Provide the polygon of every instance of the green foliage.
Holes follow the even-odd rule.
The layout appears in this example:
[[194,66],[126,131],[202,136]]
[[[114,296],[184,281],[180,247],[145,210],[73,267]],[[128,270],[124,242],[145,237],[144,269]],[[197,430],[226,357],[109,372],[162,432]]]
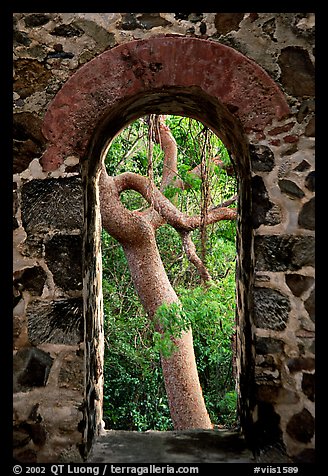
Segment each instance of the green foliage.
[[[174,229],[166,224],[157,230],[157,243],[167,274],[181,301],[181,305],[161,306],[156,315],[165,329],[164,336],[157,333],[147,317],[135,292],[122,248],[113,238],[102,231],[105,352],[104,379],[104,418],[108,428],[144,431],[148,429],[171,430],[172,426],[160,362],[160,352],[167,357],[173,350],[171,336],[177,337],[182,330],[192,325],[197,366],[206,404],[212,421],[216,424],[233,425],[236,421],[236,395],[232,367],[231,339],[234,332],[235,312],[235,223],[231,221],[221,221],[207,228],[207,245],[206,265],[214,281],[212,285],[206,288],[202,287],[199,276],[182,251],[180,237]],[[202,180],[189,172],[199,164],[203,156],[213,157],[219,154],[224,163],[230,164],[229,154],[220,140],[197,121],[176,116],[167,116],[167,122],[177,142],[179,177],[189,184],[189,188],[182,190],[173,186],[168,187],[165,192],[168,198],[178,197],[176,206],[189,215],[200,213]],[[130,124],[112,143],[106,159],[106,167],[109,174],[115,175],[128,170],[147,176],[148,163],[147,148],[148,124],[144,118]],[[236,181],[218,166],[210,166],[209,173],[210,206],[218,204],[236,194]],[[130,191],[122,194],[121,199],[125,206],[131,210],[148,208],[148,204],[139,194]],[[153,164],[155,183],[159,187],[163,162],[163,151],[155,144],[153,150]],[[201,233],[197,230],[191,234],[199,255],[201,248]]]

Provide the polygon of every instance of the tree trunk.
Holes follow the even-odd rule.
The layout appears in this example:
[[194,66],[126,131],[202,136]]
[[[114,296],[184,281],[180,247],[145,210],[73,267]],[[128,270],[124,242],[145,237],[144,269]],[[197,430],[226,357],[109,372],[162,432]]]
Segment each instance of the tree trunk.
[[[162,368],[172,421],[175,429],[186,429],[197,428],[210,429],[212,425],[204,401],[198,375],[193,345],[192,329],[182,333],[181,338],[173,338],[176,348],[170,358],[161,357]],[[136,246],[123,246],[134,284],[144,308],[152,318],[159,306],[165,303],[169,304],[175,302],[179,304],[179,300],[167,277],[162,261],[159,254],[155,238],[148,235],[143,244]]]
[[[143,306],[151,319],[153,318],[157,309],[163,304],[180,303],[178,298],[167,277],[157,246],[155,235],[155,228],[152,224],[149,215],[127,210],[120,201],[118,185],[120,181],[108,176],[103,165],[99,185],[102,225],[122,245],[136,290]],[[161,357],[162,366],[166,390],[169,402],[171,418],[175,429],[213,428],[204,401],[198,375],[193,346],[192,333],[191,329],[182,334],[181,338],[173,339],[177,348],[169,358]],[[152,220],[158,223],[158,217]]]

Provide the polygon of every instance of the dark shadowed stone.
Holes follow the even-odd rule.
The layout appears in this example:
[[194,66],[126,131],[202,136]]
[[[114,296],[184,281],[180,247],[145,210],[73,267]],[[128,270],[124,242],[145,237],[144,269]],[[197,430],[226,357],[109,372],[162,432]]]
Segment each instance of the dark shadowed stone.
[[49,15],[42,13],[32,13],[32,14],[24,16],[24,21],[26,26],[29,27],[36,27],[41,26],[49,22],[51,20],[50,19]]
[[252,223],[254,228],[258,228],[261,224],[274,225],[279,223],[279,213],[269,213],[274,205],[270,202],[268,193],[263,181],[262,177],[256,175],[252,179]]
[[262,28],[265,33],[274,41],[277,41],[275,37],[276,26],[276,22],[275,18],[272,18],[264,23]]
[[299,214],[298,221],[298,223],[300,227],[305,229],[314,230],[315,228],[315,197],[313,197],[313,198],[304,204]]
[[260,448],[270,444],[273,444],[280,441],[282,433],[280,427],[280,416],[275,412],[272,404],[264,401],[258,403],[258,420],[255,422],[254,427],[257,443],[256,447]]
[[297,120],[300,124],[307,116],[307,115],[312,113],[315,112],[315,100],[313,99],[306,99],[306,100],[302,102],[298,113],[297,116]]
[[19,141],[23,141],[31,139],[37,144],[41,146],[45,144],[45,139],[41,131],[42,125],[42,120],[37,116],[30,112],[24,112],[20,113],[13,114],[13,138]]
[[29,291],[33,295],[41,296],[45,282],[46,282],[47,276],[45,272],[42,267],[38,266],[32,268],[28,268],[23,271],[21,276],[16,280],[15,279],[14,285],[19,286],[20,290],[24,289]]
[[33,442],[37,445],[42,447],[45,443],[47,439],[47,432],[43,424],[37,423],[33,423],[35,424],[28,424],[28,430]]
[[155,27],[171,25],[171,22],[162,17],[161,17],[159,13],[143,13],[142,15],[138,16],[138,20],[139,27],[149,30]]
[[16,353],[13,359],[14,387],[14,391],[22,391],[27,390],[31,387],[36,387],[45,386],[47,381],[50,370],[54,359],[47,353],[35,347],[30,347],[21,349]]
[[305,160],[302,160],[293,170],[297,171],[302,172],[310,168],[311,167],[309,163]]
[[312,464],[315,463],[316,460],[315,455],[315,449],[308,448],[306,449],[305,449],[301,452],[295,456],[293,457],[293,461],[298,464],[308,463]]
[[278,183],[280,190],[284,193],[285,193],[292,198],[300,198],[304,197],[304,193],[299,186],[292,181],[290,180],[285,179],[281,179]]
[[13,429],[13,436],[12,434],[13,440],[13,448],[17,448],[25,446],[31,439],[31,437],[29,433],[25,427],[20,426]]
[[314,266],[315,258],[315,242],[314,237],[310,236],[276,235],[265,236],[263,235],[256,235],[254,244],[256,260],[255,271],[285,271],[289,270],[294,271],[299,269],[304,266]]
[[125,13],[122,15],[121,28],[124,30],[133,30],[139,27],[139,25],[135,14],[131,13]]
[[315,359],[311,357],[299,357],[297,358],[292,358],[287,360],[287,365],[291,373],[297,372],[302,370],[306,370],[310,371],[314,369],[315,365]]
[[283,351],[284,347],[284,343],[281,341],[276,339],[265,337],[256,337],[255,347],[257,354],[265,354],[280,353]]
[[38,457],[37,458],[37,453],[35,450],[28,448],[19,453],[16,457],[19,461],[24,462],[24,464],[29,463],[37,463]]
[[305,180],[305,187],[312,192],[314,192],[315,188],[315,171],[311,171],[307,176]]
[[305,136],[310,137],[315,137],[315,119],[314,117],[310,119],[305,129]]
[[21,248],[21,252],[23,256],[27,256],[31,257],[42,258],[43,256],[44,247],[43,242],[43,236],[35,235],[28,235]]
[[137,28],[141,28],[149,30],[155,27],[171,25],[171,23],[164,18],[159,15],[159,13],[144,13],[140,15],[136,16],[135,14],[130,13],[122,14],[122,20],[121,25],[122,29],[127,30],[133,30]]
[[302,389],[303,393],[307,396],[308,399],[314,402],[315,400],[315,374],[303,373],[302,384]]
[[45,256],[49,270],[52,272],[55,284],[65,290],[82,289],[82,239],[80,235],[55,235],[45,244]]
[[37,143],[33,140],[29,139],[22,141],[18,141],[14,139],[13,142],[13,173],[20,173],[26,169],[34,158],[39,158],[42,154],[44,147]]
[[298,402],[300,398],[297,393],[284,388],[280,386],[270,384],[272,385],[259,385],[257,388],[257,397],[259,400],[269,402],[275,404],[279,403],[290,404],[294,404]]
[[295,296],[299,297],[300,296],[307,290],[311,287],[314,281],[314,277],[305,276],[297,274],[287,274],[286,273],[285,278],[286,283],[291,290]]
[[274,166],[274,155],[270,148],[266,146],[262,145],[250,145],[249,148],[251,164],[253,171],[266,172],[271,171]]
[[13,39],[14,45],[17,44],[21,44],[25,46],[26,46],[30,45],[31,41],[27,33],[21,31],[15,30],[13,32]]
[[300,47],[288,46],[282,50],[278,62],[281,69],[281,82],[286,91],[292,95],[299,97],[306,96],[314,96],[315,92],[314,70],[314,66],[311,61],[309,54],[306,50]]
[[255,288],[253,296],[254,302],[254,320],[256,327],[277,330],[281,330],[285,329],[288,318],[288,315],[291,308],[289,300],[287,297],[278,291],[267,288]]
[[62,25],[57,26],[51,31],[51,35],[65,37],[77,37],[82,36],[84,32],[79,28],[75,26],[68,24],[64,24]]
[[260,367],[266,370],[271,370],[269,371],[274,372],[276,369],[277,368],[275,360],[273,356],[269,354],[257,354],[262,356],[260,360],[259,358],[256,364],[259,369]]
[[215,17],[214,23],[218,33],[224,35],[234,30],[237,31],[239,28],[239,24],[243,18],[244,17],[244,13],[217,13]]
[[309,315],[310,319],[314,322],[315,322],[315,291],[313,288],[313,290],[308,298],[304,303],[304,306]]
[[304,443],[308,443],[312,438],[314,434],[315,429],[314,418],[308,410],[304,408],[302,411],[292,416],[287,425],[286,430],[289,436],[296,440]]
[[74,389],[83,390],[84,384],[84,356],[77,356],[76,354],[72,356],[70,355],[63,360],[60,370],[58,379],[58,383],[59,387]]
[[43,232],[47,232],[51,229],[66,230],[81,229],[83,222],[83,204],[81,179],[75,176],[56,179],[52,178],[43,180],[37,179],[25,183],[22,188],[22,223],[27,233]]
[[62,51],[60,52],[51,52],[47,54],[47,58],[55,58],[66,59],[73,58],[74,56],[74,54],[70,52],[66,52]]
[[34,344],[48,343],[61,344],[75,344],[80,343],[83,339],[83,302],[82,298],[73,298],[69,299],[59,299],[47,302],[45,301],[34,301],[29,304],[27,308],[28,330],[29,341]]

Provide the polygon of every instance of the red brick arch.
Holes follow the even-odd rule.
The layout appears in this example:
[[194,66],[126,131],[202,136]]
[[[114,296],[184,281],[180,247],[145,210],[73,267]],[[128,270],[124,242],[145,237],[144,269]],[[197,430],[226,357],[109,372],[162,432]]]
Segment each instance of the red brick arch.
[[274,119],[280,120],[290,112],[284,95],[266,72],[255,63],[234,49],[216,42],[196,38],[179,36],[158,36],[146,39],[131,41],[106,51],[83,66],[66,82],[50,104],[44,119],[43,133],[49,143],[41,161],[45,171],[55,170],[69,154],[86,158],[88,146],[97,127],[107,133],[110,121],[115,122],[116,132],[133,119],[151,112],[156,113],[165,112],[190,116],[201,120],[217,130],[220,126],[217,122],[224,123],[223,133],[229,143],[229,129],[233,128],[233,122],[238,122],[246,134],[253,131],[260,131]]
[[[251,167],[249,156],[248,136],[254,132],[264,137],[264,129],[275,119],[279,121],[290,113],[285,97],[269,75],[258,65],[230,47],[211,41],[183,36],[159,36],[125,43],[105,52],[81,67],[64,85],[50,104],[43,123],[43,133],[49,143],[41,159],[43,169],[47,171],[56,170],[68,156],[73,155],[78,157],[83,165],[81,169],[85,209],[83,261],[85,336],[90,345],[86,346],[86,388],[97,388],[101,395],[101,338],[102,320],[101,309],[98,305],[101,288],[99,277],[101,254],[99,226],[100,213],[98,204],[96,178],[102,154],[112,138],[132,120],[151,113],[183,115],[195,118],[212,128],[234,155],[239,183],[237,233],[238,264],[236,285],[238,314],[237,338],[238,342],[237,359],[239,363],[240,417],[244,433],[249,439],[253,436],[253,414],[257,398],[254,392],[254,361],[252,308],[254,245],[252,223],[252,200]],[[86,391],[86,403],[84,408],[85,438],[89,446],[101,420],[101,399],[96,399],[95,392]]]

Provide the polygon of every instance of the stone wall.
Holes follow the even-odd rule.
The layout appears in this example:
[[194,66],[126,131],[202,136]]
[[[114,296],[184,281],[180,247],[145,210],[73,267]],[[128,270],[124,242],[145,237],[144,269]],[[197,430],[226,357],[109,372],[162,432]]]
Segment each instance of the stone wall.
[[[86,157],[75,153],[50,157],[44,126],[45,112],[53,109],[53,100],[70,78],[100,54],[132,40],[147,39],[163,34],[199,38],[230,47],[263,68],[284,94],[290,111],[283,121],[274,120],[260,127],[261,117],[247,108],[247,102],[260,110],[267,98],[245,95],[241,109],[248,117],[243,121],[245,138],[235,148],[235,158],[241,186],[239,232],[239,261],[237,273],[238,351],[241,419],[251,444],[261,448],[279,445],[296,461],[312,461],[314,444],[314,68],[314,15],[301,13],[93,13],[14,13],[14,24],[14,372],[14,455],[17,460],[27,462],[64,461],[81,461],[86,455],[101,424],[102,374],[101,270],[96,180],[97,164],[82,162]],[[64,132],[52,147],[62,143],[70,144],[70,136]],[[231,114],[241,117],[237,106],[229,104]],[[145,104],[141,104],[140,112],[147,113]],[[57,132],[48,129],[48,139]],[[60,125],[63,129],[71,127],[69,122]]]

